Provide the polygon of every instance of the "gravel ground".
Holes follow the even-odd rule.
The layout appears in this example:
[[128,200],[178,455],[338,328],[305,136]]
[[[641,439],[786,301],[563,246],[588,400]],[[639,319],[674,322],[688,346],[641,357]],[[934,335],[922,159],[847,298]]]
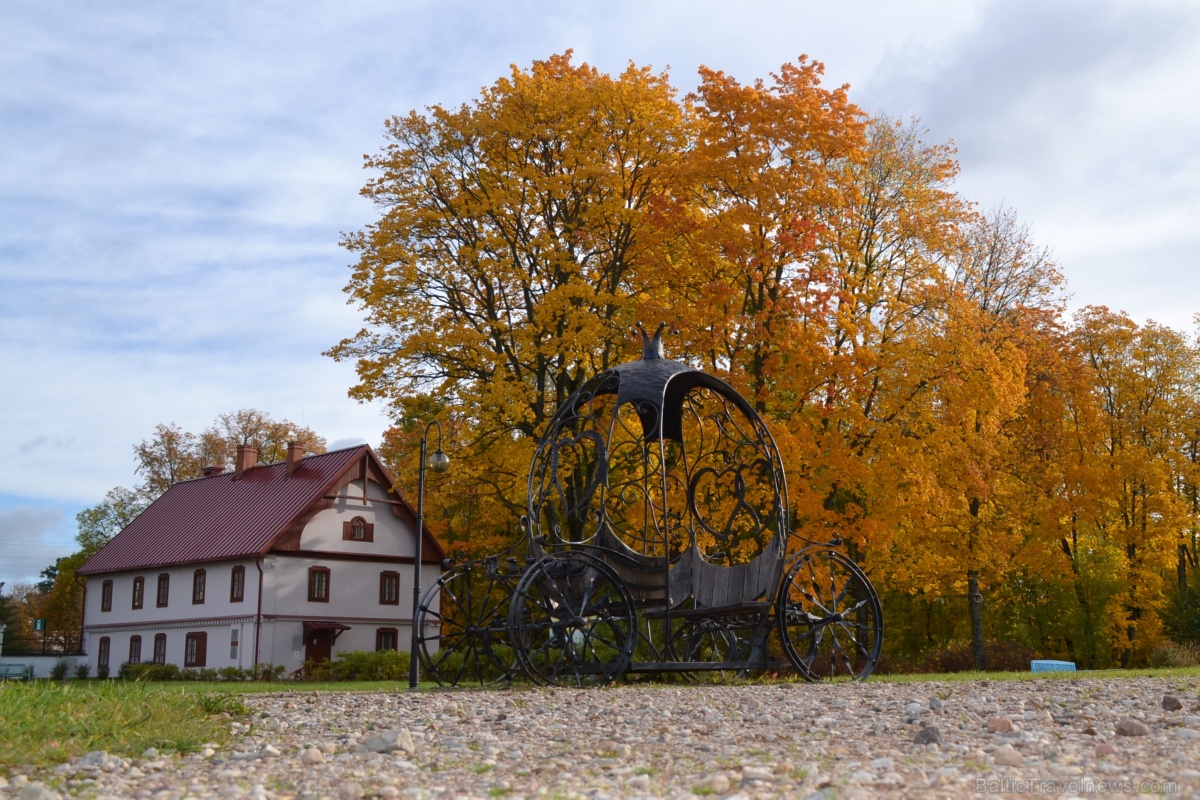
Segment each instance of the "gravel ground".
[[733,797],[740,798],[967,797],[988,794],[1075,796],[1138,794],[1200,797],[1200,680],[1194,678],[1080,679],[1069,680],[712,686],[623,685],[593,690],[539,689],[357,693],[285,692],[244,698],[254,712],[250,720],[230,721],[234,735],[227,745],[185,755],[148,752],[130,760],[99,751],[48,770],[21,769],[0,780],[0,797],[42,800],[65,797],[177,799],[184,798],[650,798]]

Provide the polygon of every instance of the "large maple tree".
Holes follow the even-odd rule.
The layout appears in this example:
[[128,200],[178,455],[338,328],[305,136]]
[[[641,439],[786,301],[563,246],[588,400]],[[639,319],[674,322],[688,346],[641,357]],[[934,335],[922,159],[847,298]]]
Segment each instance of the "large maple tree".
[[1056,264],[1011,208],[982,213],[956,191],[956,152],[914,122],[866,114],[852,103],[848,87],[823,87],[821,65],[804,57],[750,83],[704,67],[692,93],[677,93],[668,76],[634,64],[615,76],[575,62],[569,52],[513,69],[458,109],[435,106],[388,120],[385,147],[365,160],[373,175],[363,190],[380,216],[342,241],[357,259],[346,291],[363,312],[365,326],[327,352],[359,370],[352,397],[387,402],[394,422],[381,447],[403,486],[416,485],[418,443],[431,421],[440,421],[455,466],[430,484],[430,521],[452,550],[491,554],[516,541],[535,441],[558,406],[589,377],[636,355],[630,328],[637,319],[669,323],[668,354],[726,378],[768,419],[787,467],[793,527],[816,540],[840,533],[888,598],[893,655],[910,661],[960,640],[971,643],[975,665],[984,665],[984,639],[1016,639],[1049,656],[1071,656],[1086,664],[1144,663],[1160,638],[1167,593],[1185,599],[1200,526],[1195,347],[1174,331],[1095,308],[1067,321]]

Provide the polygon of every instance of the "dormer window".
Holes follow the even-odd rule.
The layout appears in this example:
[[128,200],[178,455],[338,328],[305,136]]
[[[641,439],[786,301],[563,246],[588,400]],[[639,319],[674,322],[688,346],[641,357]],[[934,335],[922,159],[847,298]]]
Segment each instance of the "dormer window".
[[368,523],[363,517],[357,516],[343,523],[343,540],[349,541],[366,542],[373,542],[373,523]]

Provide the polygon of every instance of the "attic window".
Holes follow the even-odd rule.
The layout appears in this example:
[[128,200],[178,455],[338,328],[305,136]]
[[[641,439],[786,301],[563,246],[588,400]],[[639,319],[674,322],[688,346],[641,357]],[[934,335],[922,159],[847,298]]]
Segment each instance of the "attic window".
[[369,523],[362,517],[357,516],[343,523],[343,540],[350,541],[373,542],[373,523]]

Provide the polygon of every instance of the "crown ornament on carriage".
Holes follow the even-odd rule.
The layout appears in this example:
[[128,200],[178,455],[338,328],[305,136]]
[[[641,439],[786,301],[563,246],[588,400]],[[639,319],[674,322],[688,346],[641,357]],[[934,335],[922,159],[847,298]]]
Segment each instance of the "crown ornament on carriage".
[[[640,334],[642,342],[642,354],[641,361],[665,359],[665,354],[662,337],[663,332],[667,325],[666,321],[660,322],[653,335],[649,334],[642,323],[639,321],[634,324],[636,329]],[[676,335],[680,332],[673,328],[671,333]]]

